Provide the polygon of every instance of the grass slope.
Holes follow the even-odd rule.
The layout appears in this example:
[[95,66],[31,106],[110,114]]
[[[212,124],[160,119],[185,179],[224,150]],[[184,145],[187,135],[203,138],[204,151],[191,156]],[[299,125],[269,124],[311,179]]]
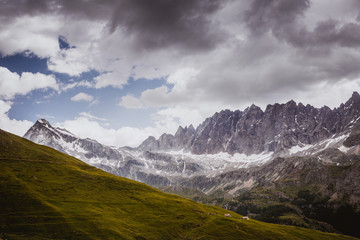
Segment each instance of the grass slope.
[[225,213],[231,213],[223,209],[200,204],[171,194],[167,194],[143,184],[124,178],[114,176],[90,166],[74,158],[47,147],[35,144],[22,138],[0,130],[0,239],[243,239],[355,239],[350,237],[294,227],[270,224],[252,220],[248,221],[242,220],[240,215],[231,212],[232,218],[223,217]]

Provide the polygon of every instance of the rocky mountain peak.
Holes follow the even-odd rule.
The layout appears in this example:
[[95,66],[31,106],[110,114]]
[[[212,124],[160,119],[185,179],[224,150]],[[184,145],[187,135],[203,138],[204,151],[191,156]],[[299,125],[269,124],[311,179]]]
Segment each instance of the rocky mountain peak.
[[46,119],[38,119],[35,124],[25,133],[24,137],[28,139],[35,137],[38,135],[42,135],[40,134],[46,135],[50,137],[59,138],[59,136],[60,135],[56,134],[56,131],[50,124]]
[[356,105],[358,109],[359,107],[360,109],[360,96],[358,92],[353,92],[353,93],[350,99],[347,101],[346,102],[344,105],[345,108],[348,108],[354,105]]
[[[301,103],[297,104],[293,99],[283,104],[276,103],[271,105],[269,104],[263,112],[260,107],[253,104],[243,111],[238,111],[223,110],[206,119],[194,132],[188,133],[190,126],[188,129],[180,127],[174,136],[161,137],[158,147],[165,146],[168,151],[171,140],[173,149],[183,149],[192,153],[197,154],[227,152],[231,154],[237,153],[254,154],[259,154],[264,152],[285,153],[294,146],[302,146],[317,143],[336,135],[343,134],[348,134],[352,127],[360,116],[360,95],[355,91],[349,100],[338,108],[333,110],[326,106],[320,108],[316,108],[308,104],[305,106]],[[166,138],[167,144],[160,144],[165,140]]]
[[360,101],[360,94],[358,92],[354,91],[352,95],[351,99],[357,99],[355,100]]
[[253,121],[257,121],[257,120],[261,119],[264,113],[261,108],[257,106],[254,104],[252,104],[252,105],[244,110],[242,118],[240,120],[241,123],[243,119],[244,124],[249,124],[251,125]]
[[41,124],[47,126],[52,126],[50,124],[46,119],[42,118],[40,120],[39,118],[36,122],[36,123]]
[[158,150],[159,148],[158,140],[154,139],[156,138],[152,136],[149,136],[148,138],[141,143],[138,147],[139,149],[143,150],[147,150],[151,151],[154,150]]
[[24,138],[25,138],[39,144],[45,145],[53,148],[70,155],[75,156],[84,161],[88,163],[90,159],[95,158],[99,159],[101,158],[108,159],[112,158],[117,159],[122,159],[121,154],[110,147],[101,144],[94,140],[90,139],[84,139],[77,137],[73,134],[65,129],[54,127],[45,119],[40,119],[25,133]]
[[187,132],[190,134],[196,133],[194,132],[196,131],[193,125],[191,123],[187,129]]
[[184,134],[185,134],[185,133],[187,129],[186,127],[184,128],[181,126],[179,126],[177,132],[176,130],[175,136],[180,136]]
[[291,100],[285,104],[286,108],[293,111],[296,111],[298,107],[295,101]]
[[246,114],[253,113],[257,114],[255,113],[263,113],[263,110],[262,112],[261,108],[254,104],[252,104],[252,105],[244,110],[245,115]]

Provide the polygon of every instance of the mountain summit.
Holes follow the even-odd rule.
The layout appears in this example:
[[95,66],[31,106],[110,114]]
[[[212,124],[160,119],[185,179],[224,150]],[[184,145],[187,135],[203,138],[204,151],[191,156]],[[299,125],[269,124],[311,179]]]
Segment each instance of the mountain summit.
[[28,139],[36,143],[48,146],[78,158],[85,162],[89,163],[90,159],[107,159],[105,160],[113,159],[122,160],[122,155],[112,148],[99,143],[95,140],[87,138],[85,139],[81,139],[65,129],[54,127],[45,119],[40,119],[25,133],[24,138]]

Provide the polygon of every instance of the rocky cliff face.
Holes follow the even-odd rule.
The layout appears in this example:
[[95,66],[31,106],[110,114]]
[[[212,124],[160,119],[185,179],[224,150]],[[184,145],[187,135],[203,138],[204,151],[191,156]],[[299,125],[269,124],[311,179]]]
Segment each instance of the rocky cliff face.
[[[251,154],[258,154],[264,152],[273,152],[279,156],[287,156],[288,150],[295,146],[302,146],[315,144],[327,139],[341,135],[345,136],[350,133],[352,128],[360,117],[360,95],[355,91],[352,96],[347,102],[332,110],[328,107],[316,108],[310,105],[305,106],[301,103],[297,104],[293,101],[290,101],[285,104],[280,104],[268,105],[264,112],[257,106],[253,105],[242,111],[235,111],[225,110],[218,113],[207,119],[194,131],[192,126],[187,129],[179,129],[175,136],[168,134],[164,134],[157,140],[151,136],[138,147],[143,150],[156,151],[161,150],[165,151],[183,149],[194,154],[215,154],[221,152],[226,152],[230,154],[238,153]],[[187,134],[179,134],[183,132]]]

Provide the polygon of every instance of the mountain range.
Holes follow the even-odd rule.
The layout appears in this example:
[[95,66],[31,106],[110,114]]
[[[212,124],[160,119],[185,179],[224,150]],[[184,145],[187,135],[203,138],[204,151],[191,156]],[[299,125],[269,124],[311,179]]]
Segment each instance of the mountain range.
[[[290,208],[275,219],[264,219],[268,221],[315,228],[327,231],[343,232],[356,236],[360,236],[356,226],[351,223],[360,221],[360,161],[358,156],[360,152],[360,95],[355,91],[347,101],[333,110],[326,106],[319,108],[292,101],[282,104],[268,105],[264,111],[254,104],[242,111],[224,110],[208,118],[198,126],[179,127],[174,135],[165,133],[157,139],[151,136],[135,148],[106,146],[94,140],[79,138],[65,129],[54,127],[44,119],[38,120],[27,132],[24,137],[36,143],[46,145],[73,156],[89,164],[102,169],[113,174],[133,179],[167,191],[182,195],[191,192],[189,197],[207,203],[216,204],[261,219],[268,213],[266,209],[270,206],[285,206]],[[335,221],[327,221],[317,210],[304,208],[294,203],[301,197],[302,191],[308,191],[311,196],[324,200],[322,207],[334,212]],[[351,221],[336,221],[344,216],[339,212],[342,207],[348,207],[353,217]],[[260,210],[253,206],[258,206],[262,206]],[[317,204],[309,203],[312,207]],[[264,188],[268,193],[264,195]]]
[[90,139],[80,139],[65,129],[54,127],[44,119],[38,120],[26,133],[24,137],[36,143],[46,145],[78,158],[88,163],[120,176],[126,177],[146,183],[156,187],[161,186],[177,185],[180,181],[200,176],[213,177],[239,169],[262,165],[277,157],[300,156],[307,156],[316,154],[328,148],[336,148],[347,154],[359,153],[359,146],[353,141],[356,141],[360,122],[360,95],[356,91],[347,102],[332,110],[327,107],[317,108],[292,101],[282,104],[268,105],[264,112],[254,104],[243,111],[236,111],[224,110],[207,119],[195,129],[192,125],[184,128],[180,126],[174,135],[164,133],[158,140],[151,136],[136,148],[124,147],[119,148],[107,146]]

